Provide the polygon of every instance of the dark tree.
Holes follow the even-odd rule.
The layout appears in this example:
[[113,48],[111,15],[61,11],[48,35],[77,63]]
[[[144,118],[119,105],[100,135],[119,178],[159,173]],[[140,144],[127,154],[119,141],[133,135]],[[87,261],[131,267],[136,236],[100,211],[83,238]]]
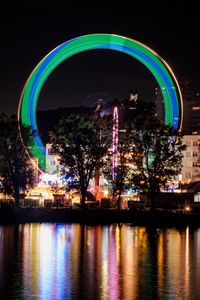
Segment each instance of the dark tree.
[[[14,198],[16,206],[19,206],[20,194],[24,193],[34,186],[35,183],[34,176],[33,166],[28,155],[24,146],[25,145],[27,147],[31,145],[33,135],[29,127],[21,126],[21,131],[19,128],[19,124],[15,116],[9,117],[3,114],[0,117],[0,161],[1,187],[2,191],[6,194],[10,195]],[[23,138],[24,145],[22,141],[22,136]]]
[[79,188],[81,192],[81,203],[82,207],[85,207],[86,194],[90,181],[93,177],[96,170],[100,172],[105,162],[105,158],[110,144],[111,122],[106,118],[99,118],[95,115],[85,114],[84,115],[78,114],[73,114],[69,116],[62,118],[54,132],[50,133],[52,148],[60,156],[60,164],[62,167],[62,172],[66,178],[70,177],[79,181]]
[[131,159],[137,170],[133,173],[132,180],[134,185],[143,191],[146,191],[152,194],[160,191],[160,189],[165,187],[167,181],[172,179],[181,172],[183,152],[187,147],[182,143],[182,135],[179,131],[174,129],[170,126],[165,125],[155,117],[152,116],[148,118],[138,118],[134,124],[131,130],[132,135],[131,140],[132,147],[131,152]]

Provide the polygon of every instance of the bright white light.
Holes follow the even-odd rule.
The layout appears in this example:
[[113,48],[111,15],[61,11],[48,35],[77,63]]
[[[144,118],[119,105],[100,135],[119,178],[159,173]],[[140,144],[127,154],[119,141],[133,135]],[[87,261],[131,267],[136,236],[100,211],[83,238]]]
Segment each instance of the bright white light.
[[131,190],[128,190],[127,193],[128,197],[132,192]]
[[106,185],[108,185],[108,181],[105,177],[103,180]]
[[44,173],[46,174],[41,175],[41,177],[40,177],[42,181],[47,182],[59,182],[63,180],[62,178],[55,174],[50,174]]

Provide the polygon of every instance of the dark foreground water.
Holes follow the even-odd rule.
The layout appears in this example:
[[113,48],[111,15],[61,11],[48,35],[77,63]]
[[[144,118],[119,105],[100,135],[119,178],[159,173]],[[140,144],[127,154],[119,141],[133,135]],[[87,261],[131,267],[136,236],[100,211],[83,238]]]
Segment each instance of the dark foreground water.
[[200,229],[195,229],[190,227],[178,229],[165,229],[142,227],[133,227],[127,224],[103,226],[85,226],[77,224],[70,225],[62,224],[26,224],[13,226],[0,226],[0,299],[40,299],[44,300],[69,299],[110,299],[114,300],[121,299],[163,300],[168,299],[192,299],[196,300],[200,299]]

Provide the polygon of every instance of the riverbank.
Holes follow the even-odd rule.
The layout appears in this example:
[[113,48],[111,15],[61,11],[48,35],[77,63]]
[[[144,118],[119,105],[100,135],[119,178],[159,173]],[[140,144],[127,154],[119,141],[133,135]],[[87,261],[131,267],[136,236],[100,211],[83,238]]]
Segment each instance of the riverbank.
[[156,210],[150,211],[142,211],[120,210],[121,211],[110,209],[74,209],[64,208],[60,209],[36,208],[0,208],[0,224],[9,224],[32,223],[54,222],[71,223],[98,224],[125,223],[131,223],[134,225],[155,225],[166,226],[186,225],[195,224],[200,226],[200,213],[180,213],[172,211],[160,211]]

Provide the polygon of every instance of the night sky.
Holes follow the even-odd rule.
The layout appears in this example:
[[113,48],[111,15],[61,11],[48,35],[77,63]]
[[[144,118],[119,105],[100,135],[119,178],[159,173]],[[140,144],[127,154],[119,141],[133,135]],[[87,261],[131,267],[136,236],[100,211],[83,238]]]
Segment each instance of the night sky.
[[[94,2],[92,6],[84,2],[84,6],[74,1],[74,5],[69,6],[67,1],[16,1],[15,5],[11,1],[1,0],[0,5],[1,58],[0,79],[0,99],[1,107],[0,111],[9,114],[16,114],[21,91],[30,73],[39,61],[50,51],[61,43],[78,36],[91,33],[113,33],[127,36],[140,41],[151,47],[158,53],[170,64],[176,75],[185,75],[192,79],[195,87],[200,90],[200,50],[199,35],[200,23],[199,10],[190,1],[184,8],[184,4],[165,1],[158,6],[152,2],[148,7],[143,1],[141,5],[136,2],[119,1],[114,3],[108,1],[104,4],[102,1]],[[122,100],[128,95],[131,89],[137,89],[141,97],[146,101],[152,100],[156,82],[147,69],[135,60],[121,53],[105,50],[99,50],[81,53],[67,60],[53,72],[43,87],[39,100],[38,109],[45,109],[79,105],[91,105],[100,98],[109,101],[115,98]]]

